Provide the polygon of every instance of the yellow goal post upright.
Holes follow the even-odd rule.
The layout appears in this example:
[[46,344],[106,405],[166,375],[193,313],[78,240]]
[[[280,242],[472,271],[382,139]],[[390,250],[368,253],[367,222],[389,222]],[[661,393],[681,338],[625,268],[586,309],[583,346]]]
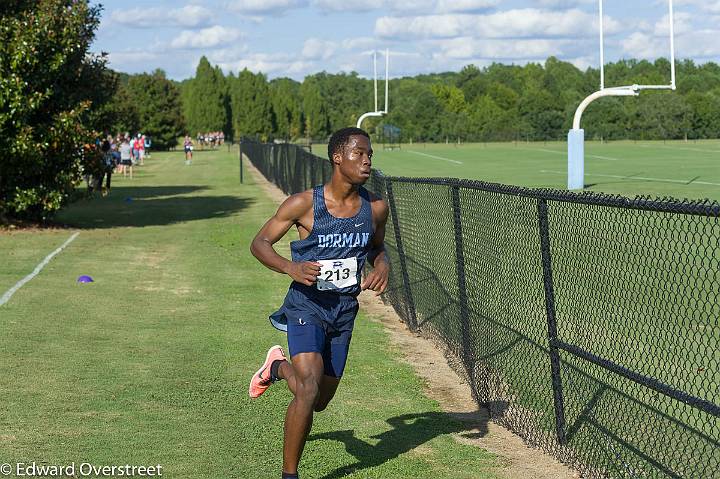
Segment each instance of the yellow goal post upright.
[[604,75],[604,40],[603,17],[603,0],[598,0],[599,6],[600,66],[600,90],[590,95],[582,101],[575,112],[572,129],[568,132],[568,189],[584,189],[584,130],[580,128],[580,122],[584,111],[590,103],[599,98],[610,96],[638,96],[641,90],[676,90],[675,73],[674,17],[673,10],[673,0],[668,1],[670,48],[670,57],[671,73],[670,84],[662,85],[641,85],[637,84],[613,87],[606,87]]
[[384,110],[378,110],[378,88],[377,65],[377,51],[373,51],[374,77],[374,111],[365,113],[358,118],[356,126],[357,128],[361,128],[362,122],[369,117],[379,117],[388,113],[389,83],[389,49],[385,49],[385,101]]

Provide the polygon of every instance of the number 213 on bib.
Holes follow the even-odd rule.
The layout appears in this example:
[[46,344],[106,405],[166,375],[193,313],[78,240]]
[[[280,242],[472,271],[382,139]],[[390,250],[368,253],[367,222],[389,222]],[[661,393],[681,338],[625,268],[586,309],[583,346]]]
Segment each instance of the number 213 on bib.
[[327,260],[318,260],[317,262],[321,264],[320,274],[317,280],[317,290],[334,290],[353,286],[357,284],[357,257],[350,258]]

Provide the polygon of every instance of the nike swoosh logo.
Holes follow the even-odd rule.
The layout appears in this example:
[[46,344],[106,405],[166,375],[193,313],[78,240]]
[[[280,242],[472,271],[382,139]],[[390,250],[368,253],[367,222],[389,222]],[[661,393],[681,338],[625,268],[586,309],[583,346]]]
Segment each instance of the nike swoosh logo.
[[307,323],[301,318],[300,319],[299,317],[298,322],[300,325],[304,325]]
[[361,223],[359,224],[355,224],[355,227],[359,227],[363,225],[365,223]]

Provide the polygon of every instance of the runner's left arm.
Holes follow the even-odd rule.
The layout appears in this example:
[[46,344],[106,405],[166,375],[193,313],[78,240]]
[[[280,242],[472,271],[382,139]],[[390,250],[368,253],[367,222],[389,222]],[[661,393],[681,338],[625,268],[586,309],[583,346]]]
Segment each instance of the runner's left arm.
[[378,218],[372,241],[372,248],[368,255],[368,262],[373,266],[373,270],[367,275],[361,285],[362,290],[369,289],[375,291],[377,296],[385,291],[388,285],[389,269],[389,262],[386,255],[384,241],[386,225],[389,209],[385,200],[378,200],[373,203],[373,215]]

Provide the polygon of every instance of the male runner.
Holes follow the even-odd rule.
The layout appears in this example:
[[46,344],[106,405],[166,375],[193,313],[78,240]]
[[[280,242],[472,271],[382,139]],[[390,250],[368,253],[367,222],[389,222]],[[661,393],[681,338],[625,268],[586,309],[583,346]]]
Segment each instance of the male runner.
[[[370,289],[379,294],[387,288],[389,267],[384,248],[385,226],[389,209],[385,202],[362,187],[370,176],[372,151],[369,135],[359,128],[345,128],[333,133],[328,146],[328,156],[333,165],[333,175],[328,183],[289,197],[258,233],[251,244],[251,251],[256,258],[271,270],[289,275],[293,280],[282,307],[269,318],[276,328],[286,331],[291,362],[287,361],[280,346],[273,346],[268,352],[265,362],[251,380],[249,392],[251,398],[257,398],[275,381],[285,378],[294,397],[286,412],[282,479],[296,479],[300,457],[312,424],[313,413],[324,410],[334,395],[344,370],[358,305],[356,297],[362,289]],[[300,239],[291,243],[292,262],[276,254],[272,246],[284,236],[293,225],[297,228]],[[361,283],[359,276],[367,259],[374,268]]]

